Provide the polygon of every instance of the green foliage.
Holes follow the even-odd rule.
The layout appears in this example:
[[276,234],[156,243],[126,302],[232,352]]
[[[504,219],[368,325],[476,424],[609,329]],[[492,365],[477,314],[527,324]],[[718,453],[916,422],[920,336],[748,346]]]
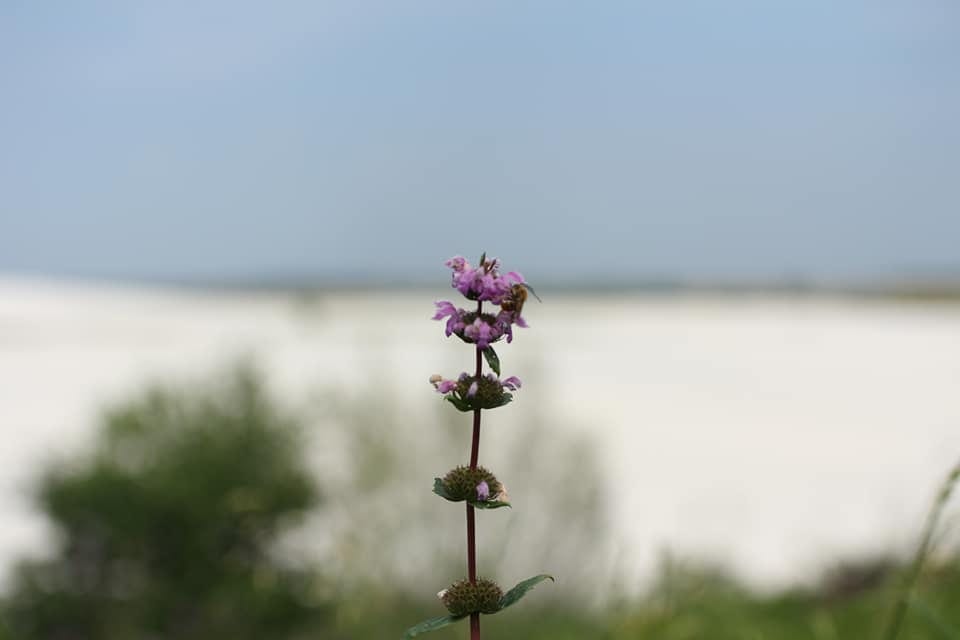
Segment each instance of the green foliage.
[[489,346],[482,350],[482,352],[484,357],[491,369],[498,376],[501,374],[500,361],[496,352],[492,346]]
[[519,600],[536,585],[546,580],[555,581],[552,576],[546,574],[542,574],[527,579],[519,583],[512,588],[505,594],[501,598],[499,604],[499,609],[504,609],[514,604]]
[[462,619],[465,616],[459,616],[447,615],[428,619],[408,629],[404,634],[404,639],[408,639],[427,632],[438,630]]
[[899,637],[907,611],[910,606],[912,600],[923,609],[922,600],[915,598],[913,592],[915,584],[921,573],[928,556],[933,548],[934,537],[943,511],[960,478],[960,463],[950,470],[941,487],[928,514],[923,533],[914,555],[913,561],[910,568],[905,575],[883,635],[884,640],[895,640]]
[[316,577],[310,572],[287,567],[274,556],[274,541],[318,502],[318,495],[304,462],[299,427],[268,400],[256,375],[247,368],[236,373],[219,391],[187,393],[156,389],[108,414],[94,453],[72,465],[49,468],[38,487],[40,504],[57,527],[60,543],[52,558],[21,564],[5,606],[6,619],[18,638],[87,638],[108,640],[140,637],[197,640],[220,636],[238,639],[298,637],[295,632],[318,624],[325,614],[315,603]]
[[471,404],[465,399],[459,397],[455,395],[449,395],[445,396],[445,400],[451,403],[457,409],[462,412],[470,412],[474,410]]
[[[877,573],[875,563],[845,563],[841,581],[834,573],[816,587],[755,594],[723,572],[710,567],[674,564],[664,568],[660,578],[646,595],[594,610],[552,591],[549,598],[483,618],[484,635],[505,640],[702,640],[839,640],[880,637],[889,603],[895,592],[897,566],[887,563],[885,572]],[[955,559],[928,571],[907,613],[902,637],[912,640],[947,640],[960,636],[960,561]],[[405,603],[394,609],[380,610],[376,620],[348,635],[353,638],[374,638],[413,613],[424,613],[436,606]],[[453,627],[431,634],[431,640],[462,640],[463,628]]]

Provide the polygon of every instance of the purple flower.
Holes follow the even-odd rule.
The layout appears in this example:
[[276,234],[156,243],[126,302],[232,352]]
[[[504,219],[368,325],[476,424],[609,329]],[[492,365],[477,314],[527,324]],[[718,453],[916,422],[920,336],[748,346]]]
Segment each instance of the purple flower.
[[[526,329],[527,323],[514,308],[498,310],[497,314],[463,310],[449,301],[437,301],[434,320],[446,319],[445,336],[456,335],[467,343],[476,344],[478,348],[484,349],[506,336],[508,344],[513,338],[513,324]],[[474,267],[461,256],[456,256],[446,261],[446,265],[452,270],[452,286],[469,299],[490,302],[498,306],[514,299],[513,287],[525,284],[525,278],[518,272],[499,273],[499,260],[485,258],[480,266]]]
[[468,263],[463,271],[453,273],[452,286],[469,299],[476,300],[489,300],[490,296],[488,292],[496,286],[495,278],[481,268],[472,269]]
[[502,279],[507,282],[511,286],[514,284],[522,284],[526,282],[524,278],[520,273],[515,271],[511,271],[502,276]]
[[464,269],[469,267],[469,266],[465,258],[461,256],[456,256],[446,261],[445,265],[451,268],[456,272],[462,272]]
[[430,381],[438,392],[444,395],[454,390],[457,386],[458,382],[453,380],[444,379],[439,375],[432,375]]
[[452,286],[470,300],[489,301],[499,305],[510,293],[511,287],[525,282],[522,275],[513,271],[501,275],[499,272],[500,262],[497,258],[485,259],[478,267],[473,267],[461,256],[456,256],[446,261],[445,265],[452,269]]
[[456,335],[468,343],[475,344],[482,349],[510,334],[510,315],[506,312],[502,312],[497,316],[466,311],[456,307],[448,301],[438,301],[436,303],[437,310],[433,318],[438,320],[447,319],[445,330],[446,336]]
[[464,310],[456,307],[449,301],[439,301],[435,303],[437,311],[433,317],[436,320],[440,320],[446,317],[447,319],[445,330],[445,334],[448,338],[451,335],[456,334],[461,337],[465,326],[464,317],[468,313]]
[[487,481],[482,481],[476,486],[477,498],[478,500],[485,501],[489,499],[490,494],[490,490]]
[[519,378],[515,376],[511,376],[501,381],[501,385],[505,388],[515,391],[522,387],[521,382]]
[[487,347],[490,343],[499,339],[502,334],[498,326],[488,324],[482,317],[477,317],[472,324],[466,325],[463,330],[463,337],[469,342],[477,343],[478,348],[483,349]]
[[456,381],[449,380],[445,380],[437,385],[437,391],[442,394],[446,394],[455,389],[457,385]]
[[479,388],[478,382],[475,379],[471,384],[467,391],[466,395],[469,399],[475,396]]
[[458,310],[450,301],[437,301],[435,304],[437,311],[432,319],[439,320],[445,317],[455,315],[457,314]]

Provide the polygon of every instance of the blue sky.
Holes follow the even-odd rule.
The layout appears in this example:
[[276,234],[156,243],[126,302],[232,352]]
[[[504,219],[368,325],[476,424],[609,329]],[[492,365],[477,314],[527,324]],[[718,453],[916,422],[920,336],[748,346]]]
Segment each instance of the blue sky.
[[960,269],[960,6],[952,0],[649,2],[132,2],[46,3],[6,0],[0,14],[0,271],[152,278],[241,278],[291,275],[429,277],[450,254],[490,252],[535,277],[860,277]]

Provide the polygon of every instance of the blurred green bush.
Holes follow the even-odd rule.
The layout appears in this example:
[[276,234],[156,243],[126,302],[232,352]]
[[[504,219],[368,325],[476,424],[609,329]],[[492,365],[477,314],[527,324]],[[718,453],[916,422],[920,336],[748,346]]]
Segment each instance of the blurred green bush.
[[68,464],[49,469],[40,483],[39,503],[56,527],[59,541],[54,556],[44,561],[26,561],[18,568],[4,606],[5,620],[14,637],[40,640],[157,638],[191,640],[221,637],[238,639],[299,637],[297,631],[317,631],[331,610],[313,597],[318,577],[313,570],[286,566],[273,553],[274,540],[318,504],[318,494],[304,459],[299,425],[269,400],[252,368],[243,368],[217,388],[178,392],[156,388],[108,413],[94,452]]

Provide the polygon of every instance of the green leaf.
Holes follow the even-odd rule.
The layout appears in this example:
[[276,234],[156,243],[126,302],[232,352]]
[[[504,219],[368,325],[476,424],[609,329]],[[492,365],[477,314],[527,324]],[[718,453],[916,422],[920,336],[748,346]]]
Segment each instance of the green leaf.
[[499,358],[492,346],[489,346],[482,350],[482,352],[490,368],[500,377],[501,372],[500,363]]
[[439,629],[447,626],[461,619],[466,616],[457,617],[450,615],[440,617],[432,618],[424,621],[406,630],[403,636],[404,640],[411,638],[423,633]]
[[465,400],[453,395],[449,395],[444,398],[459,410],[459,411],[464,412],[468,412],[473,411],[472,406]]
[[498,501],[494,500],[488,501],[472,501],[473,500],[467,502],[478,509],[494,509],[504,507],[513,507],[509,502]]
[[500,610],[504,609],[514,604],[518,601],[529,591],[535,586],[541,582],[548,580],[554,581],[553,577],[547,574],[541,574],[527,579],[519,583],[502,596],[500,600]]
[[513,394],[509,392],[503,392],[498,402],[494,405],[488,408],[498,408],[510,403],[513,398]]
[[441,478],[435,478],[433,490],[434,493],[450,501],[459,501],[454,498],[450,496]]

